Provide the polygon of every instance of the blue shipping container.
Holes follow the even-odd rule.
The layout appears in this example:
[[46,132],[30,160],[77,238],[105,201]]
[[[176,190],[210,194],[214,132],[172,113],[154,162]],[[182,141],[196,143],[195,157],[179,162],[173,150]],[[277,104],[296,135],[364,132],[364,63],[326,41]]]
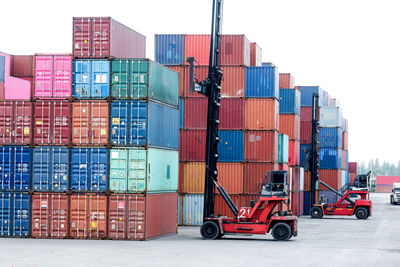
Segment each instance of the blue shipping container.
[[311,201],[311,193],[307,191],[305,191],[303,196],[303,214],[306,215],[310,215]]
[[322,97],[322,89],[318,86],[299,86],[299,89],[301,93],[301,106],[312,106],[312,100],[313,94],[319,94],[317,95],[321,97],[320,98],[319,101],[320,107],[323,102]]
[[326,148],[321,148],[319,154],[320,152],[320,169],[341,169],[342,161],[342,150],[338,149]]
[[109,164],[108,155],[108,149],[104,148],[71,148],[71,184],[70,189],[73,191],[98,192],[103,192],[107,191],[108,187],[108,162]]
[[79,99],[104,99],[110,96],[110,61],[106,60],[99,60],[88,59],[84,60],[79,60],[73,61],[73,96]]
[[69,149],[65,147],[49,146],[42,146],[33,148],[33,160],[32,164],[33,168],[32,187],[34,191],[66,192],[69,188]]
[[271,67],[274,65],[270,62],[262,62],[262,67]]
[[0,55],[0,82],[4,82],[5,78],[5,57]]
[[182,129],[184,128],[184,102],[182,98],[179,98],[179,113],[180,115],[179,128]]
[[279,113],[282,114],[295,114],[300,115],[300,91],[295,89],[280,89],[279,92]]
[[279,73],[277,67],[271,66],[267,66],[265,67],[247,67],[246,71],[245,92],[245,97],[266,98],[275,98],[279,99]]
[[25,193],[10,193],[0,192],[0,236],[9,237],[19,237],[28,236],[30,232],[30,196]]
[[184,54],[184,35],[155,35],[155,61],[161,64],[166,65],[182,65],[185,63]]
[[0,146],[0,190],[11,191],[25,191],[30,189],[31,181],[31,148],[27,147],[19,146]]
[[244,133],[241,131],[219,131],[219,136],[220,140],[218,144],[218,152],[219,156],[218,160],[221,162],[242,162],[244,159]]
[[174,107],[161,104],[150,101],[148,102],[136,100],[123,100],[119,101],[115,101],[111,103],[111,144],[118,145],[146,146],[159,148],[178,149],[179,143],[179,109]]
[[309,144],[300,144],[300,166],[303,167],[304,167],[304,158],[305,158],[304,154],[304,150],[308,150],[311,149],[311,145]]
[[320,130],[320,147],[323,148],[341,148],[342,146],[342,130],[339,128],[331,128],[321,127]]

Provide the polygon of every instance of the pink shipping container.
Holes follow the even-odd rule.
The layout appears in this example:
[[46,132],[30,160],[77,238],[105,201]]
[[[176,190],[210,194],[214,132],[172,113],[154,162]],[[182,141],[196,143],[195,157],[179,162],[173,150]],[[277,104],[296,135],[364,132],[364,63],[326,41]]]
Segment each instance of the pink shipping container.
[[221,42],[221,48],[220,46],[221,52],[220,63],[221,65],[234,66],[240,65],[241,66],[250,66],[250,50],[251,50],[249,41],[245,35],[222,35]]
[[278,162],[278,131],[246,131],[245,134],[245,161],[250,162]]
[[185,59],[188,57],[194,57],[198,64],[201,65],[207,65],[209,64],[210,42],[210,35],[202,34],[204,35],[185,35],[185,39],[184,50]]
[[259,46],[254,42],[255,43],[251,43],[251,61],[250,66],[261,66],[262,64],[262,48]]
[[32,139],[32,103],[27,101],[2,101],[0,104],[0,144],[5,145],[27,145],[31,143]]
[[179,159],[183,161],[204,161],[205,159],[206,133],[206,130],[183,130],[185,131],[180,130]]
[[400,183],[400,176],[376,176],[376,185],[393,185],[393,183]]
[[45,54],[41,55],[35,55],[35,82],[34,97],[42,99],[50,98],[63,99],[71,97],[72,75],[72,56],[68,54],[50,55]]
[[348,172],[351,173],[357,173],[357,162],[349,162],[348,165]]
[[32,55],[13,55],[12,57],[11,55],[10,74],[11,76],[20,77],[33,77],[34,75],[34,56]]
[[289,73],[280,73],[279,76],[279,88],[282,89],[289,89],[294,87],[294,77]]
[[4,91],[4,99],[9,100],[30,100],[31,98],[31,91],[32,83],[28,80],[26,80],[10,76],[6,76],[4,86],[5,86]]
[[301,110],[300,121],[311,121],[312,119],[312,107],[301,107]]
[[146,37],[140,34],[126,26],[116,21],[109,17],[75,17],[73,20],[73,54],[75,57],[86,58],[108,58],[112,57],[119,58],[146,58]]

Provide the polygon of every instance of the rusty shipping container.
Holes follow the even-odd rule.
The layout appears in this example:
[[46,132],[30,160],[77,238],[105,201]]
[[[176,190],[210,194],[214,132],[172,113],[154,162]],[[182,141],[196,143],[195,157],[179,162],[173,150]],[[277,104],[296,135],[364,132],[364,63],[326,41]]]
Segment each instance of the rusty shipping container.
[[180,135],[179,156],[179,160],[186,161],[205,161],[206,132],[205,130],[183,130],[185,131],[180,130]]
[[211,39],[210,35],[204,34],[199,34],[195,35],[187,34],[189,35],[185,35],[184,46],[184,52],[185,58],[190,57],[194,57],[198,64],[201,65],[208,65],[209,63],[210,43],[210,39]]
[[258,44],[254,42],[255,43],[251,43],[251,50],[250,54],[251,56],[250,62],[250,66],[262,66],[262,49]]
[[112,239],[144,240],[177,233],[177,204],[178,200],[177,193],[166,193],[164,194],[158,194],[136,195],[112,194],[109,198],[108,221],[108,237]]
[[47,238],[65,238],[68,236],[69,214],[69,199],[68,195],[64,194],[50,193],[35,193],[32,195],[31,228],[31,233],[32,237]]
[[301,121],[300,124],[300,142],[303,144],[310,144],[312,141],[312,122],[310,121]]
[[304,171],[304,191],[310,191],[311,189],[311,172],[309,171]]
[[73,56],[80,58],[108,58],[112,57],[117,58],[146,58],[146,37],[140,34],[126,26],[116,21],[109,17],[73,17]]
[[222,35],[220,47],[221,51],[220,58],[220,64],[223,65],[234,66],[232,65],[249,66],[250,64],[250,50],[251,50],[249,41],[245,35]]
[[294,77],[289,73],[280,73],[279,76],[279,88],[282,89],[287,89],[294,88]]
[[32,103],[27,101],[0,101],[0,144],[5,145],[27,145],[31,143],[32,139]]
[[246,99],[245,104],[245,128],[249,130],[278,130],[279,124],[279,104],[278,100],[274,99]]
[[278,162],[278,131],[246,131],[245,134],[245,161],[250,162]]
[[109,131],[109,103],[100,101],[81,101],[72,103],[72,144],[77,145],[104,145],[108,143]]
[[265,178],[265,173],[268,172],[278,170],[278,164],[276,163],[245,163],[244,166],[244,193],[247,194],[257,194],[259,190],[260,189],[259,184],[263,182]]
[[10,61],[10,75],[16,77],[33,77],[34,75],[34,56],[32,55],[12,55]]
[[45,144],[53,144],[66,145],[70,143],[70,134],[71,130],[70,127],[71,105],[70,103],[63,101],[54,100],[52,101],[40,101],[34,102],[34,121],[33,125],[34,135],[34,144],[42,145]]
[[300,116],[299,116],[295,114],[280,114],[279,117],[279,132],[285,134],[289,136],[289,140],[300,140]]
[[205,175],[205,162],[184,162],[186,163],[181,163],[183,167],[183,176],[178,177],[182,183],[182,193],[200,194],[204,193],[204,189],[205,181],[204,183]]

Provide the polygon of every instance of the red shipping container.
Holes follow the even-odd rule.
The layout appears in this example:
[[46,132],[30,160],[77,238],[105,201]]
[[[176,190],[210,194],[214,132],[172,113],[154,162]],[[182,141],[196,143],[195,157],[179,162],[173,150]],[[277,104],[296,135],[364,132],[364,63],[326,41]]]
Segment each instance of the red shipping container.
[[245,161],[252,162],[278,162],[278,131],[246,131],[245,134]]
[[309,171],[304,171],[304,191],[310,191],[311,189],[311,172]]
[[109,131],[109,103],[100,101],[80,101],[72,103],[72,144],[77,145],[86,145],[90,144],[95,145],[104,145],[108,143]]
[[[319,179],[321,180],[330,186],[334,189],[340,189],[341,187],[342,174],[342,170],[334,170],[320,169],[319,172]],[[319,190],[330,190],[324,186],[320,183],[319,184]]]
[[342,132],[342,149],[346,151],[348,151],[348,132]]
[[244,193],[247,194],[255,194],[259,193],[260,188],[259,184],[263,182],[265,178],[265,173],[268,172],[278,170],[278,164],[276,163],[245,163],[244,166]]
[[290,140],[289,142],[289,146],[288,165],[290,166],[298,166],[300,163],[300,142],[297,140]]
[[239,130],[244,129],[244,120],[245,104],[245,100],[241,98],[226,98],[221,100],[220,105],[219,121],[220,119],[219,130]]
[[52,100],[54,101],[38,101],[34,103],[34,143],[39,145],[48,144],[61,144],[65,145],[70,143],[70,134],[71,130],[70,127],[71,105],[70,103],[62,101]]
[[301,121],[300,124],[300,142],[303,144],[310,144],[312,141],[312,122],[310,121]]
[[250,60],[250,66],[262,66],[262,51],[261,47],[257,45],[257,43],[253,42],[255,43],[251,43]]
[[204,161],[205,159],[206,136],[206,130],[188,130],[182,131],[181,129],[180,134],[180,147],[179,145],[180,153],[179,151],[180,160],[185,161]]
[[309,122],[312,121],[312,107],[301,107],[300,110],[301,114],[300,117],[300,121],[305,121]]
[[70,237],[75,238],[89,238],[98,239],[105,238],[107,233],[106,231],[107,225],[107,198],[105,195],[97,194],[88,194],[74,194],[70,196]]
[[355,173],[349,173],[350,179],[350,184],[353,185],[356,177],[358,175]]
[[10,75],[16,77],[33,77],[34,75],[34,56],[32,55],[13,55],[12,57],[11,55],[10,66]]
[[393,186],[391,185],[376,185],[376,192],[379,193],[391,193],[393,188]]
[[274,99],[245,99],[245,128],[251,130],[278,130],[279,126],[279,104],[278,100]]
[[184,52],[185,58],[192,57],[194,57],[197,62],[197,64],[202,65],[208,65],[209,63],[210,43],[210,39],[211,39],[210,35],[204,34],[201,34],[197,35],[185,35],[184,49],[185,51]]
[[0,144],[5,145],[29,145],[32,141],[32,103],[27,101],[2,101],[0,104]]
[[4,100],[5,98],[5,89],[4,82],[0,82],[0,100]]
[[[184,95],[184,89],[186,81],[190,80],[189,79],[189,71],[187,71],[188,67],[186,66],[165,66],[172,70],[178,72],[179,76],[179,97],[183,97]],[[200,95],[202,94],[196,93]]]
[[187,98],[185,99],[184,100],[184,107],[185,105],[184,112],[184,124],[185,128],[190,129],[206,129],[207,127],[207,109],[208,99],[206,98]]
[[353,173],[357,174],[357,162],[349,162],[348,165],[348,171],[349,173]]
[[279,114],[279,132],[285,134],[289,136],[289,140],[299,140],[300,138],[300,116],[299,116],[295,114]]
[[220,50],[221,48],[220,64],[223,65],[233,66],[235,65],[246,66],[250,66],[250,43],[248,39],[247,39],[245,35],[222,35],[221,40],[221,45]]
[[50,193],[35,193],[32,195],[31,228],[31,233],[33,237],[54,238],[64,238],[68,236],[69,214],[69,202],[68,195],[64,194]]
[[282,89],[289,89],[294,87],[294,77],[289,73],[280,73],[279,76],[279,88]]
[[400,176],[376,176],[376,185],[393,185],[393,183],[400,183]]
[[117,58],[146,58],[146,37],[140,34],[126,26],[116,21],[109,17],[73,17],[73,54],[75,57],[86,58],[108,58],[112,57]]

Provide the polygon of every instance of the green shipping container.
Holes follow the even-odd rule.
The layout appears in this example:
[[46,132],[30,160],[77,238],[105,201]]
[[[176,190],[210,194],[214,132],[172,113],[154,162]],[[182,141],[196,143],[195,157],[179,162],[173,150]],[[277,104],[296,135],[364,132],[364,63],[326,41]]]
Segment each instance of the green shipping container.
[[150,99],[158,101],[178,107],[179,87],[179,74],[176,72],[169,69],[162,65],[147,59],[113,59],[111,65],[112,79],[111,96],[117,99]]
[[279,138],[278,153],[278,162],[281,163],[288,163],[288,159],[289,149],[288,150],[289,144],[289,139],[288,135],[283,134],[279,134]]
[[178,151],[149,148],[148,149],[138,148],[120,148],[116,149],[110,149],[110,191],[117,193],[133,193],[156,192],[177,192],[178,188],[178,170],[179,158]]

